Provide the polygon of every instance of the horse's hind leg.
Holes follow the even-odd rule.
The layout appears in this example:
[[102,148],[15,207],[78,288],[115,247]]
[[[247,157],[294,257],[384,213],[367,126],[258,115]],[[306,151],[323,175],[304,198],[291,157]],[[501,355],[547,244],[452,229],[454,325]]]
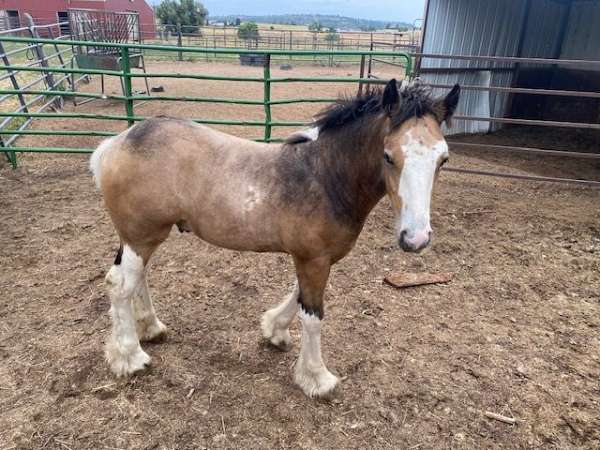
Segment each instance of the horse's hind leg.
[[134,294],[133,301],[133,311],[136,322],[137,333],[141,342],[150,341],[158,338],[166,333],[166,327],[157,317],[153,305],[146,278],[146,270],[144,270],[141,280]]
[[273,345],[283,351],[288,351],[291,346],[291,337],[289,331],[290,324],[296,315],[298,310],[298,302],[300,292],[298,282],[296,282],[292,291],[284,301],[276,307],[266,311],[261,320],[261,327],[264,338],[268,340]]
[[106,283],[111,303],[112,333],[106,345],[105,355],[112,371],[118,376],[127,375],[143,369],[150,362],[150,358],[141,348],[136,330],[136,322],[133,313],[132,298],[144,275],[144,259],[128,245],[123,245],[120,249],[114,264],[109,271],[106,277]]

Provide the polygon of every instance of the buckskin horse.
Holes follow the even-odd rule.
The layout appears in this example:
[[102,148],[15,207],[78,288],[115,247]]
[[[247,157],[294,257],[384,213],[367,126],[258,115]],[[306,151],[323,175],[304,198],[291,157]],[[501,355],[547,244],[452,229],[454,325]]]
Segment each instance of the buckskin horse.
[[117,256],[106,277],[107,290],[111,301],[112,333],[106,344],[106,359],[116,376],[132,374],[150,364],[150,356],[140,347],[140,341],[152,340],[165,333],[166,327],[156,316],[146,281],[146,268],[153,252],[168,236],[174,224],[182,231],[191,231],[201,239],[216,246],[242,251],[289,253],[296,269],[296,286],[283,302],[263,315],[261,325],[264,338],[280,349],[289,349],[291,342],[289,326],[298,311],[302,327],[300,354],[295,366],[294,380],[309,397],[329,395],[340,381],[326,367],[322,359],[320,337],[324,311],[324,291],[332,265],[347,255],[354,245],[370,212],[385,194],[389,196],[396,219],[397,240],[403,251],[416,252],[426,247],[431,241],[430,206],[433,185],[440,167],[448,160],[448,147],[441,130],[441,124],[450,120],[459,100],[460,88],[457,84],[444,98],[434,98],[428,90],[416,83],[404,85],[399,90],[394,79],[382,89],[353,98],[340,99],[318,115],[310,132],[292,134],[283,144],[265,144],[239,138],[190,121],[164,117],[150,118],[103,142],[92,155],[90,166],[120,240]]

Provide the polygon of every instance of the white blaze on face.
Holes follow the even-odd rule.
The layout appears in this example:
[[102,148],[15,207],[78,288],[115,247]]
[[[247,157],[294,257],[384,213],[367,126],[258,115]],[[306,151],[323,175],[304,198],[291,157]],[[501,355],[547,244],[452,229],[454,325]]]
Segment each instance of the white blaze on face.
[[431,147],[424,144],[422,140],[416,139],[411,129],[407,134],[407,142],[402,148],[404,156],[404,163],[399,182],[398,192],[402,202],[402,209],[396,225],[399,239],[402,233],[405,233],[404,239],[409,246],[415,249],[423,248],[429,241],[431,231],[430,218],[430,208],[432,191],[436,170],[441,159],[448,156],[448,144],[443,140],[438,141]]

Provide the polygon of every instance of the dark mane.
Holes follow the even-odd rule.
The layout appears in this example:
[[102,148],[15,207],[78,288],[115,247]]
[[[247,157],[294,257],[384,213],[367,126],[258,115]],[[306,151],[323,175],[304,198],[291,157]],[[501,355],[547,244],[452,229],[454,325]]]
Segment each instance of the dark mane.
[[[361,95],[351,98],[341,98],[334,104],[317,115],[315,124],[319,127],[320,132],[332,130],[359,120],[364,120],[383,111],[382,103],[383,89],[376,89],[367,94]],[[391,112],[392,128],[396,128],[408,120],[414,117],[420,118],[428,114],[433,114],[439,121],[443,113],[433,97],[429,89],[414,82],[399,91],[400,98],[399,106]]]

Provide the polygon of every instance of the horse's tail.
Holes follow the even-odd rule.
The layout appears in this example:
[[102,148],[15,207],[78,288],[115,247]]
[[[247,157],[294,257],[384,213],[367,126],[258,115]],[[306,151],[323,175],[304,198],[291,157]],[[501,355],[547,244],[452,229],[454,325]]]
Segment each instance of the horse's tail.
[[111,137],[101,142],[100,144],[93,153],[90,159],[90,169],[92,173],[97,187],[100,188],[101,186],[101,171],[103,159],[106,153],[111,147],[114,138]]

